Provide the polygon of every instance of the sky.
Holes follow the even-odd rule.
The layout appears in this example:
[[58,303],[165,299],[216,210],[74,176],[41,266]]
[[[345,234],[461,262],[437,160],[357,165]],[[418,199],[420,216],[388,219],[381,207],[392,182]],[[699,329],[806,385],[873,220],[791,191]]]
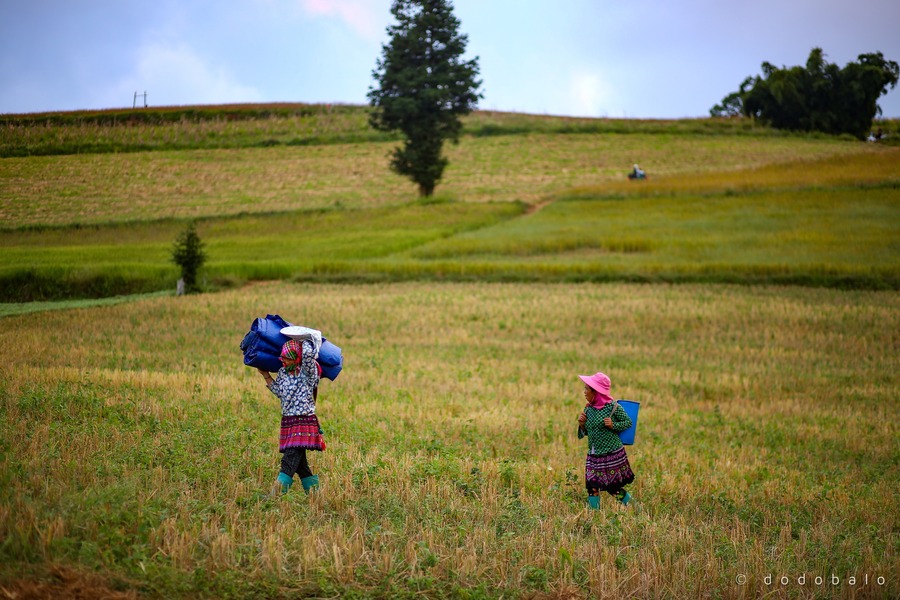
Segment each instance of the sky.
[[[763,61],[779,66],[804,65],[811,49],[821,46],[828,61],[842,67],[864,53],[881,51],[887,59],[900,62],[900,2],[893,0],[759,0],[738,3],[716,0],[455,0],[453,9],[468,40],[466,58],[478,57],[482,82],[480,109],[552,115],[622,118],[664,118],[703,117],[749,75],[758,75]],[[261,102],[289,102],[366,104],[376,62],[387,39],[391,0],[1,0],[0,5],[0,114],[131,107],[136,91],[151,106]],[[900,118],[900,86],[878,100],[885,117]]]

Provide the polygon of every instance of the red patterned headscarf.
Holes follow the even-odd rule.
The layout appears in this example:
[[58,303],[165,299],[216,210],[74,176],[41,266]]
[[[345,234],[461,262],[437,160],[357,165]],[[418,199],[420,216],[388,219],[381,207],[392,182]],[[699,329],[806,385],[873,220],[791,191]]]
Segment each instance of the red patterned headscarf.
[[301,343],[296,340],[292,339],[283,345],[280,357],[282,364],[288,374],[296,374],[300,368],[302,360],[302,348]]

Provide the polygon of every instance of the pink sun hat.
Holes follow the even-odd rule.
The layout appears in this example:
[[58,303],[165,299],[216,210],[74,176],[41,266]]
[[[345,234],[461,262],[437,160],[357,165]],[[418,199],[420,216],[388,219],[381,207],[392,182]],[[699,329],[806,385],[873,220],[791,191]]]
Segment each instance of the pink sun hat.
[[615,400],[610,395],[611,380],[608,376],[601,372],[598,372],[591,376],[579,375],[579,378],[587,385],[597,393],[593,403],[599,407]]

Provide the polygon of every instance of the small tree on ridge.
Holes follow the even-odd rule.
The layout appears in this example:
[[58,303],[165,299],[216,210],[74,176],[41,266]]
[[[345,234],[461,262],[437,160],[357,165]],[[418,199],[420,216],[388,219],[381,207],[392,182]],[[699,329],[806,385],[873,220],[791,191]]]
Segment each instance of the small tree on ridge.
[[196,231],[196,226],[194,222],[190,222],[177,238],[172,251],[172,259],[181,269],[182,278],[188,293],[199,291],[197,284],[197,273],[206,260],[206,256],[203,243]]

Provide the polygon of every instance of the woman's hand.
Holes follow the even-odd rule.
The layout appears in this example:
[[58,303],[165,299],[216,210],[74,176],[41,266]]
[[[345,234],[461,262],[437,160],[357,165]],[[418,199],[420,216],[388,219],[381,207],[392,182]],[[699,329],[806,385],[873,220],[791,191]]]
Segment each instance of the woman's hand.
[[583,426],[586,422],[587,417],[585,413],[584,414],[583,412],[578,415],[577,420],[579,424],[579,425]]
[[613,425],[612,419],[610,417],[606,417],[603,422],[606,427],[610,429],[612,429]]

